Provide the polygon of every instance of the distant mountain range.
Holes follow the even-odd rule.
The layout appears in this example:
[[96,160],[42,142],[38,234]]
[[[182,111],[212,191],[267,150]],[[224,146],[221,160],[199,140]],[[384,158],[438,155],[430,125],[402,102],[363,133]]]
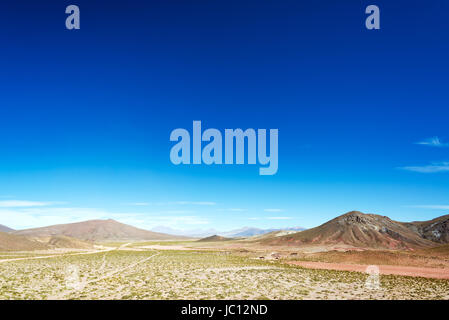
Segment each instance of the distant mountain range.
[[169,227],[159,226],[150,230],[156,232],[160,232],[173,235],[191,237],[196,237],[200,238],[207,237],[215,235],[234,238],[241,237],[248,237],[265,234],[270,232],[284,230],[299,231],[306,230],[301,227],[293,227],[277,229],[262,229],[250,227],[245,227],[233,230],[227,231],[219,231],[215,229],[204,229],[184,230],[174,229]]
[[194,237],[200,238],[205,237],[206,237],[217,234],[219,232],[216,230],[211,228],[209,229],[200,229],[182,230],[169,227],[162,226],[158,226],[151,229],[152,232],[155,232],[168,234],[177,236]]
[[299,246],[304,245],[346,245],[363,248],[390,249],[404,249],[427,248],[449,243],[449,215],[442,216],[429,221],[407,222],[400,222],[392,220],[388,217],[374,214],[366,214],[356,211],[352,211],[335,218],[315,228],[304,230],[300,227],[280,229],[262,229],[246,227],[226,232],[218,232],[212,229],[202,230],[182,231],[164,227],[155,228],[151,231],[141,229],[112,220],[94,220],[15,231],[2,225],[1,228],[9,232],[0,232],[0,250],[30,250],[56,248],[91,248],[95,242],[114,241],[176,240],[184,240],[194,237],[207,238],[203,241],[223,241],[232,238],[246,238],[246,241],[257,242],[263,245]]
[[273,245],[288,245],[295,246],[307,244],[344,244],[356,247],[394,249],[411,249],[419,247],[430,247],[449,242],[449,215],[444,216],[428,221],[405,223],[392,220],[387,217],[374,214],[366,214],[356,211],[352,211],[331,220],[317,227],[300,232],[279,237],[271,237],[262,239],[261,243]]

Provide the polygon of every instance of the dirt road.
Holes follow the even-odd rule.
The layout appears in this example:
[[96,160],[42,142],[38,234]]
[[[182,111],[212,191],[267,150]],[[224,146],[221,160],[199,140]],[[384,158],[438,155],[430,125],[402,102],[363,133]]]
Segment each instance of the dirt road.
[[111,251],[124,249],[126,247],[132,243],[124,243],[126,244],[122,244],[119,248],[111,247],[103,249],[93,250],[83,252],[67,253],[61,253],[46,255],[34,256],[30,257],[16,258],[1,259],[0,262],[1,263],[9,262],[14,261],[28,260],[43,259],[56,257],[67,256],[88,255],[93,254],[110,252]]

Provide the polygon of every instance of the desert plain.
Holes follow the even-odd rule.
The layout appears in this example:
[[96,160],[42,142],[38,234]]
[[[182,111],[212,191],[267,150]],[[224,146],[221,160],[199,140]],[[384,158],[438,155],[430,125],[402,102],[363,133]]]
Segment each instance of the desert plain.
[[[111,220],[88,222],[90,232],[85,237],[81,233],[83,223],[75,225],[3,234],[3,248],[0,252],[0,299],[50,299],[55,300],[78,299],[158,299],[255,299],[290,300],[313,299],[436,299],[449,300],[449,245],[445,243],[435,243],[428,239],[415,237],[400,225],[396,226],[398,237],[393,231],[376,233],[370,238],[368,230],[380,230],[373,223],[370,216],[357,213],[343,216],[333,222],[316,228],[298,232],[276,232],[252,237],[230,238],[213,236],[198,240],[179,237],[172,239],[137,239],[115,240],[126,235],[131,238],[130,227]],[[336,224],[343,227],[333,232],[343,241],[333,241],[333,237],[321,238]],[[377,241],[375,246],[361,245],[362,235]],[[56,230],[63,230],[64,236],[48,235]],[[391,230],[395,221],[382,222]],[[152,238],[152,234],[142,233],[138,236]],[[99,241],[87,239],[93,235],[103,240]],[[66,236],[70,230],[77,239]],[[5,250],[5,243],[15,250]],[[360,236],[356,230],[366,230]],[[447,217],[441,220],[446,227]]]

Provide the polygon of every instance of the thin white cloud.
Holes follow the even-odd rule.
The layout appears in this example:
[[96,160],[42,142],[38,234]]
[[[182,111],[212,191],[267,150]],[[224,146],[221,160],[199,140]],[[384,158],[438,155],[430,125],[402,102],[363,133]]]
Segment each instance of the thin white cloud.
[[36,207],[47,206],[56,204],[60,204],[63,202],[47,202],[37,201],[17,200],[2,200],[4,201],[0,201],[0,207],[7,207],[11,208],[16,207]]
[[247,211],[247,209],[239,208],[221,208],[216,210],[218,211],[233,212],[243,212]]
[[0,223],[12,228],[19,229],[38,227],[49,225],[58,224],[77,222],[86,220],[97,219],[103,219],[110,218],[108,212],[99,209],[85,208],[66,208],[44,207],[38,207],[20,208],[14,208],[0,209]]
[[438,138],[440,137],[434,136],[436,137],[429,138],[422,141],[415,143],[421,145],[425,145],[435,147],[449,147],[449,143],[444,143]]
[[191,216],[149,215],[144,215],[132,214],[128,215],[120,214],[111,214],[112,218],[124,223],[148,230],[158,226],[162,225],[166,227],[182,229],[188,226],[206,225],[210,223],[208,220],[202,217],[196,216]]
[[449,210],[449,205],[411,205],[406,207],[412,208],[416,208],[431,209],[445,210]]
[[175,204],[182,205],[192,205],[209,206],[213,206],[217,204],[215,202],[205,201],[177,201],[173,203]]
[[438,162],[434,163],[430,164],[432,165],[418,166],[412,166],[400,167],[400,170],[401,169],[414,172],[423,173],[434,173],[445,172],[449,172],[449,162]]
[[273,220],[289,220],[293,218],[290,217],[280,216],[277,216],[273,217],[269,217],[266,219]]
[[138,206],[148,206],[151,204],[147,202],[135,202],[133,203],[128,203],[125,205]]
[[217,204],[216,202],[208,201],[173,201],[171,202],[142,202],[128,203],[128,205],[139,205],[158,206],[164,206],[183,205],[204,206],[213,206]]
[[166,210],[159,213],[164,214],[188,214],[195,213],[195,211],[191,210]]
[[0,224],[17,229],[22,229],[47,226],[49,225],[70,223],[98,219],[113,219],[144,229],[149,229],[162,224],[171,227],[183,227],[187,225],[201,225],[210,224],[206,218],[197,216],[186,210],[172,210],[153,212],[111,212],[106,210],[94,208],[72,208],[50,207],[16,207],[14,208],[8,208],[0,209]]
[[263,210],[266,212],[281,212],[284,210],[277,208],[267,208]]

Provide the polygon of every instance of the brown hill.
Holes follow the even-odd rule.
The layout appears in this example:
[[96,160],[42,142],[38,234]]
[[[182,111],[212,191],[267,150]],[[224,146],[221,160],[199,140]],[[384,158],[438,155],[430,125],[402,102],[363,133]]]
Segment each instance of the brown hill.
[[30,239],[44,244],[51,248],[61,248],[82,249],[90,249],[94,248],[93,243],[70,237],[62,235],[54,235],[56,236],[34,238]]
[[153,232],[141,229],[109,219],[110,220],[91,220],[77,223],[63,224],[31,229],[22,230],[14,232],[14,234],[32,237],[39,237],[64,236],[91,241],[103,241],[152,240],[182,239],[182,237]]
[[11,232],[15,230],[13,229],[12,229],[6,226],[0,224],[0,232]]
[[26,251],[41,250],[59,248],[82,249],[93,249],[93,244],[88,242],[77,239],[59,235],[55,236],[47,237],[28,237],[6,233],[0,232],[0,251]]
[[449,215],[445,215],[428,221],[421,221],[409,223],[405,223],[406,226],[413,231],[418,233],[422,238],[436,242],[441,243],[449,243]]
[[431,247],[436,245],[431,241],[423,238],[416,232],[410,229],[406,224],[392,220],[387,217],[374,214],[366,214],[356,211],[352,211],[331,220],[317,227],[289,235],[260,241],[267,244],[293,245],[306,244],[344,244],[357,247],[399,249],[407,249],[421,247]]
[[212,236],[211,236],[197,240],[200,242],[209,242],[224,241],[228,241],[233,239],[231,238],[224,237],[222,236],[214,235]]
[[9,233],[0,232],[0,251],[28,251],[35,250],[46,249],[49,247],[42,243],[31,240],[21,236],[9,234]]

